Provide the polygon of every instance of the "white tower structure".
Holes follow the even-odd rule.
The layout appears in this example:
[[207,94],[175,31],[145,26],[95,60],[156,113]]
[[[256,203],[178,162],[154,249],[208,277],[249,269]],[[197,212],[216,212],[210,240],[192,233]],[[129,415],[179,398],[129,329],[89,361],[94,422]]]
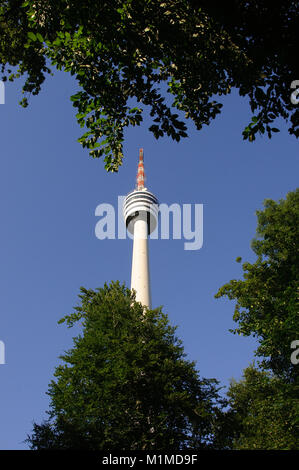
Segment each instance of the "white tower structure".
[[133,250],[131,280],[131,289],[136,290],[136,300],[146,307],[151,308],[150,278],[149,270],[148,235],[157,227],[158,213],[158,200],[145,186],[144,157],[142,148],[139,152],[139,160],[136,185],[136,189],[129,193],[126,197],[124,203],[124,216],[127,229],[133,236]]

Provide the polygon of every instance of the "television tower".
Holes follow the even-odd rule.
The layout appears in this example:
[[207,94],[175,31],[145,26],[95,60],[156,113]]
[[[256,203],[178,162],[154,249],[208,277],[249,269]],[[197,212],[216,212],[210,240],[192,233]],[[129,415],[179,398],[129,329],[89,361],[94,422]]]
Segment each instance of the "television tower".
[[129,193],[126,197],[124,203],[124,217],[127,229],[133,236],[133,250],[131,280],[131,289],[136,290],[136,301],[141,302],[145,307],[151,308],[150,276],[149,271],[148,235],[153,232],[157,225],[158,215],[158,201],[154,194],[148,191],[144,184],[145,183],[144,160],[143,149],[139,149],[139,159],[137,176],[136,181],[136,189]]

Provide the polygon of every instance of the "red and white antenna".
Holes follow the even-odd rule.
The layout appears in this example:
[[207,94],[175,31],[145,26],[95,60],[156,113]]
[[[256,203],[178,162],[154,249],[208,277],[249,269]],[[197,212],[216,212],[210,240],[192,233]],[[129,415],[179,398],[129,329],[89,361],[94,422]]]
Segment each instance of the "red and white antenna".
[[137,190],[141,190],[144,189],[145,185],[145,180],[144,161],[143,149],[142,147],[139,151],[139,159],[137,175],[136,182],[136,186]]

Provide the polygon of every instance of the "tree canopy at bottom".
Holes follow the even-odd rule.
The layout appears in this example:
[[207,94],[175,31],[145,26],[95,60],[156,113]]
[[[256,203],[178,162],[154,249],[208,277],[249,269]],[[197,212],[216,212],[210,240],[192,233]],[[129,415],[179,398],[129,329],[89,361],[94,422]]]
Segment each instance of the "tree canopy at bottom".
[[116,281],[95,291],[81,288],[81,304],[74,313],[63,318],[69,327],[80,321],[82,325],[82,334],[74,338],[74,346],[61,357],[62,362],[55,370],[55,379],[49,384],[50,407],[48,421],[34,425],[32,434],[26,439],[31,449],[141,450],[156,450],[163,451],[191,448],[203,449],[213,447],[213,427],[223,400],[219,397],[216,379],[201,379],[194,363],[187,360],[181,342],[175,335],[175,328],[169,325],[167,317],[160,309],[144,311],[140,303],[135,302],[132,292]]

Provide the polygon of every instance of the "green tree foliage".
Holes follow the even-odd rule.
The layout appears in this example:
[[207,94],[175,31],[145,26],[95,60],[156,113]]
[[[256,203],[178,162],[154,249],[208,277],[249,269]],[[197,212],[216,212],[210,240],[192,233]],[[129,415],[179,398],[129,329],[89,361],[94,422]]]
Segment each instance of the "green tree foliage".
[[[78,92],[71,98],[78,111],[76,119],[85,132],[79,140],[94,158],[103,156],[107,171],[117,171],[122,161],[124,130],[127,126],[139,125],[142,120],[144,106],[148,107],[152,121],[149,129],[156,138],[167,135],[178,141],[187,135],[184,118],[191,118],[198,130],[209,124],[220,112],[222,105],[216,98],[229,93],[234,86],[242,96],[248,96],[253,117],[243,133],[244,139],[254,140],[257,133],[271,135],[279,130],[271,125],[278,116],[288,120],[290,133],[298,137],[299,109],[290,100],[290,84],[299,77],[296,45],[297,32],[298,2],[289,0],[275,4],[267,0],[236,1],[230,0],[224,2],[189,0],[59,0],[0,0],[0,58],[5,76],[12,80],[17,76],[25,75],[23,106],[27,105],[27,93],[37,94],[51,65],[74,75],[79,86]],[[17,66],[17,72],[9,72],[9,66]],[[166,85],[168,100],[161,91]]]
[[230,424],[229,432],[231,436],[232,446],[233,449],[240,449],[287,450],[298,450],[299,446],[299,435],[298,430],[299,412],[298,388],[286,383],[278,377],[274,376],[268,372],[259,370],[252,365],[244,371],[243,379],[238,382],[232,380],[228,393],[230,410],[227,413],[227,420]]
[[170,449],[199,448],[211,448],[214,423],[219,415],[222,403],[217,390],[217,381],[213,379],[200,379],[194,364],[186,359],[181,342],[175,335],[175,328],[169,325],[167,317],[159,309],[143,311],[141,304],[134,301],[134,294],[117,282],[94,291],[81,288],[80,304],[71,315],[67,315],[61,320],[71,327],[78,321],[82,328],[82,334],[74,338],[74,346],[61,357],[62,362],[55,370],[55,379],[50,383],[48,393],[50,400],[49,420],[35,425],[27,441],[32,449],[147,450],[169,451]]
[[298,316],[298,290],[299,268],[298,243],[299,211],[299,188],[295,191],[288,193],[285,200],[278,201],[268,200],[264,201],[264,210],[257,212],[258,223],[257,230],[257,236],[252,242],[252,248],[257,256],[256,263],[243,263],[244,280],[232,280],[220,288],[215,297],[227,296],[230,300],[236,300],[234,319],[238,326],[233,332],[246,336],[253,335],[257,337],[259,344],[256,352],[258,356],[263,358],[261,363],[263,367],[271,369],[275,374],[290,382],[298,380],[298,366],[292,364],[290,358],[292,352],[291,347],[292,341],[299,339]]
[[[259,344],[255,354],[261,358],[259,369],[252,365],[245,370],[242,381],[232,381],[227,394],[229,408],[217,421],[218,435],[222,434],[224,443],[228,448],[238,449],[293,450],[299,448],[298,427],[299,418],[298,381],[298,365],[291,363],[291,342],[299,339],[298,316],[298,279],[299,269],[298,246],[299,208],[299,189],[287,194],[286,199],[278,201],[268,200],[264,201],[264,209],[257,212],[257,235],[252,242],[252,248],[257,257],[255,263],[243,263],[243,280],[233,280],[221,287],[216,295],[217,298],[224,296],[236,301],[234,319],[238,326],[232,332],[247,336],[252,335],[258,338]],[[242,262],[239,256],[236,261]]]

